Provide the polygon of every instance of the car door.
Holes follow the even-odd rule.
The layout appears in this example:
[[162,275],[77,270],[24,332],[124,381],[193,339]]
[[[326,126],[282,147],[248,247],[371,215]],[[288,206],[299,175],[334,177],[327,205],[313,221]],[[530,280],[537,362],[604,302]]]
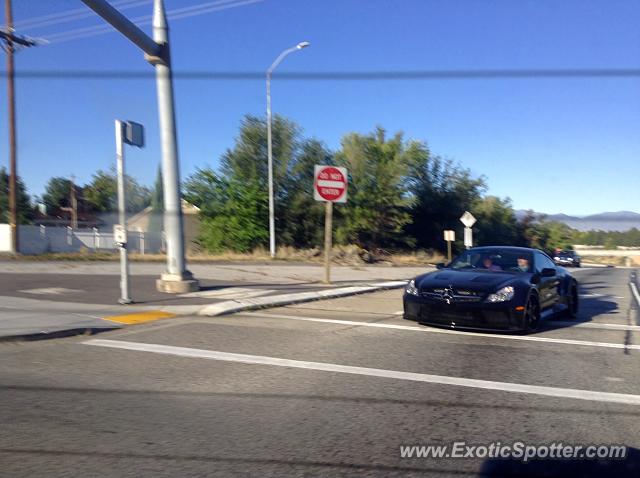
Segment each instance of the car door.
[[[535,269],[540,279],[539,285],[540,301],[540,305],[542,309],[546,309],[555,306],[559,299],[559,291],[558,293],[559,279],[556,266],[553,261],[543,253],[537,252],[535,258]],[[553,269],[556,273],[550,277],[545,277],[541,274],[544,269]]]

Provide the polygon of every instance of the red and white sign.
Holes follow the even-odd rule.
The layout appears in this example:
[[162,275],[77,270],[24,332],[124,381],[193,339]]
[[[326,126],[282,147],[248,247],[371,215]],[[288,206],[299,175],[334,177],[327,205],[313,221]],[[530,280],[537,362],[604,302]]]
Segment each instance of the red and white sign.
[[348,177],[346,168],[330,166],[315,165],[314,182],[314,199],[318,201],[344,203],[347,201],[347,191]]

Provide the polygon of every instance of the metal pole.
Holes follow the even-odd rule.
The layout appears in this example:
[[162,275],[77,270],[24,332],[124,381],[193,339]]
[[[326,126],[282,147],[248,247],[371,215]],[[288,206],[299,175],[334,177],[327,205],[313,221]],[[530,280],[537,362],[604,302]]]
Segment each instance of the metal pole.
[[[7,66],[8,106],[10,161],[9,193],[9,222],[11,230],[11,249],[14,254],[19,252],[17,201],[17,180],[16,127],[15,94],[14,45],[10,37],[6,37]],[[13,24],[11,0],[5,0],[5,11],[6,27],[9,34],[13,33]]]
[[272,140],[272,122],[271,99],[271,82],[272,74],[275,69],[283,60],[289,54],[309,46],[309,42],[304,41],[298,44],[294,47],[284,50],[275,60],[268,69],[266,73],[267,119],[267,137],[268,159],[268,179],[269,213],[269,235],[270,255],[272,259],[276,256],[275,223],[274,177],[273,173]]
[[133,23],[112,6],[105,0],[80,0],[141,49],[148,55],[154,55],[158,54],[159,48],[158,44],[155,42],[145,33]]
[[331,263],[332,243],[332,214],[333,204],[330,200],[325,203],[325,245],[324,243],[325,255],[324,259],[325,265],[325,278],[324,282],[328,284],[330,283],[330,267]]
[[[124,230],[126,235],[126,201],[124,155],[123,134],[123,123],[119,120],[115,120],[115,127],[116,148],[117,164],[117,177],[118,205],[119,223]],[[121,304],[128,304],[132,302],[130,297],[129,282],[129,269],[128,262],[127,243],[119,244],[121,272],[121,297],[118,302]]]
[[181,293],[198,290],[198,282],[186,268],[184,250],[183,222],[181,204],[178,160],[171,65],[168,28],[163,0],[154,0],[153,27],[153,39],[149,38],[144,32],[115,9],[105,0],[81,0],[89,7],[144,51],[146,60],[155,66],[161,142],[164,198],[165,207],[164,220],[167,242],[167,270],[157,282],[157,287],[160,291]]
[[180,281],[193,278],[186,269],[184,251],[183,221],[181,204],[180,183],[174,105],[174,101],[169,43],[169,35],[164,6],[161,0],[156,0],[154,4],[153,27],[153,37],[156,43],[161,46],[163,50],[160,60],[155,63],[161,141],[164,203],[164,228],[166,232],[167,252],[167,280]]
[[451,241],[447,241],[448,257],[448,262],[451,262],[452,256],[452,252]]
[[276,254],[275,231],[275,215],[273,175],[272,141],[272,123],[271,100],[271,72],[268,70],[266,77],[267,112],[267,132],[268,154],[268,184],[269,218],[269,233],[270,255],[273,259]]

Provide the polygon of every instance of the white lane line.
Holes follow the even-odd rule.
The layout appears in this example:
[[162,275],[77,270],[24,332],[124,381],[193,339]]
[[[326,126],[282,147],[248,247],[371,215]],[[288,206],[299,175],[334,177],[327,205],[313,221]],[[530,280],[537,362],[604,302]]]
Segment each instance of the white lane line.
[[194,358],[200,358],[238,363],[266,365],[351,374],[439,384],[490,390],[496,390],[514,393],[521,393],[600,402],[617,403],[632,405],[640,405],[640,395],[616,393],[532,385],[465,378],[381,369],[316,362],[303,361],[264,356],[232,353],[164,345],[100,339],[92,339],[82,343],[88,345],[145,352]]
[[578,295],[581,297],[604,297],[618,299],[625,299],[625,297],[623,296],[615,296],[607,294],[587,293],[586,293]]
[[631,349],[640,350],[640,345],[629,345],[613,343],[587,341],[546,337],[491,334],[486,333],[444,329],[432,327],[374,323],[333,319],[323,319],[317,318],[261,313],[245,312],[241,315],[249,316],[315,322],[344,325],[370,327],[417,331],[420,332],[437,333],[476,337],[487,337],[492,339],[505,340],[515,340],[552,343],[568,345],[612,348],[619,349]]
[[631,282],[629,283],[635,298],[637,302],[637,305],[640,306],[640,294],[637,287],[635,283]]
[[562,326],[570,327],[599,329],[610,330],[638,331],[640,331],[640,326],[638,326],[623,324],[599,323],[595,322],[584,322],[562,321],[551,320],[549,323]]

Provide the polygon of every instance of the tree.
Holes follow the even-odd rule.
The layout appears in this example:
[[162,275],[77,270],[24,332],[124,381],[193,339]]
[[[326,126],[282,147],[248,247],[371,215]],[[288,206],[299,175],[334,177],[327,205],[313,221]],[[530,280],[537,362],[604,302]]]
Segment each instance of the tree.
[[164,202],[163,183],[163,179],[161,167],[159,165],[157,172],[156,179],[153,190],[152,189],[150,200],[150,204],[153,210],[159,212],[164,211]]
[[[411,164],[407,182],[407,188],[413,198],[410,212],[413,222],[406,227],[406,234],[415,237],[417,247],[443,249],[443,231],[448,229],[460,230],[461,226],[459,219],[465,211],[470,210],[481,198],[486,189],[485,177],[473,177],[469,169],[464,168],[451,160],[432,155],[424,143],[414,143]],[[457,246],[461,247],[461,241],[457,240]]]
[[163,181],[161,168],[159,165],[157,172],[156,180],[150,196],[151,216],[149,223],[148,230],[156,232],[162,231],[164,228],[164,204]]
[[541,222],[544,218],[544,216],[536,213],[529,209],[521,220],[519,225],[520,231],[520,242],[526,246],[543,250],[547,250],[547,245],[549,233],[548,230]]
[[[246,116],[243,120],[233,148],[228,149],[221,158],[221,167],[219,173],[209,168],[198,171],[185,182],[185,199],[201,208],[201,244],[210,250],[231,249],[244,251],[259,246],[266,246],[268,242],[268,202],[266,121],[254,116]],[[312,200],[313,164],[326,163],[330,155],[322,143],[316,140],[303,138],[299,127],[291,121],[276,115],[273,125],[274,190],[277,244],[304,247],[320,243],[322,235],[322,205]]]
[[410,201],[406,194],[405,185],[411,155],[407,153],[410,146],[403,139],[402,133],[397,133],[392,139],[387,139],[385,130],[379,127],[374,132],[368,135],[353,133],[346,135],[342,141],[342,148],[336,155],[336,162],[348,169],[350,175],[348,203],[338,208],[336,235],[338,242],[347,243],[354,243],[371,250],[381,247],[390,247],[406,245],[409,241],[402,233],[403,229],[411,220],[408,210]]
[[488,196],[476,201],[471,209],[472,214],[476,217],[477,221],[476,226],[474,226],[475,238],[476,245],[511,245],[518,244],[521,237],[518,223],[509,198],[502,199],[495,196]]
[[[32,206],[23,181],[18,177],[16,182],[17,214],[18,224],[29,224],[32,220],[34,216],[34,211]],[[3,166],[0,170],[0,223],[9,223],[9,175]]]
[[[48,214],[56,214],[62,207],[71,207],[71,200],[70,196],[72,183],[69,179],[62,177],[51,177],[45,187],[45,191],[42,197],[42,200],[46,207]],[[76,196],[79,197],[78,190],[76,191]]]
[[284,244],[299,247],[321,246],[324,236],[323,224],[324,218],[324,204],[313,199],[314,165],[329,164],[331,161],[331,154],[320,141],[313,139],[303,141],[295,161],[288,175],[287,194],[280,198],[279,217],[279,241]]
[[188,179],[185,185],[185,198],[193,204],[199,207],[202,220],[200,234],[198,241],[202,247],[212,252],[219,252],[225,250],[235,250],[241,252],[247,252],[261,245],[265,245],[268,239],[268,230],[265,226],[264,218],[268,211],[268,205],[266,196],[255,181],[251,182],[242,182],[235,179],[220,178],[212,169],[200,169]]
[[[90,209],[96,212],[108,212],[117,210],[117,174],[113,167],[109,172],[103,170],[99,170],[93,175],[91,183],[85,186],[83,190],[83,197]],[[135,213],[140,211],[149,205],[151,200],[151,193],[148,187],[139,185],[135,179],[127,175],[125,177],[126,199],[126,211]]]

